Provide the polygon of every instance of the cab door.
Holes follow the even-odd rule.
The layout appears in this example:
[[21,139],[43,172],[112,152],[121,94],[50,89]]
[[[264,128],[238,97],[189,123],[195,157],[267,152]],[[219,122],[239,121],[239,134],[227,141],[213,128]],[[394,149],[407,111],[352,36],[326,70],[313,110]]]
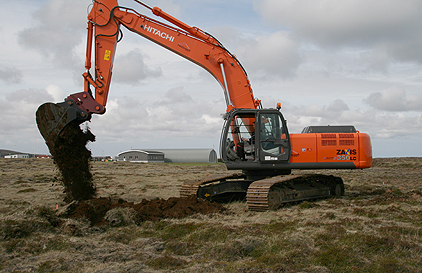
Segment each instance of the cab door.
[[259,159],[262,163],[269,162],[267,163],[286,162],[290,161],[291,150],[290,139],[285,119],[280,112],[275,110],[273,111],[262,111],[258,112],[257,121],[259,122],[255,122],[256,127],[256,132],[259,132],[257,142],[259,153]]

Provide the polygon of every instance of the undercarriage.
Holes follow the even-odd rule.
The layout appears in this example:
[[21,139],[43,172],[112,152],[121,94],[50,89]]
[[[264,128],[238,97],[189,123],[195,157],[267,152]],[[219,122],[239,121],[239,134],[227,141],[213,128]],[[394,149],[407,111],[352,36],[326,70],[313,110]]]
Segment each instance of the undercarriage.
[[199,198],[217,202],[229,202],[235,200],[246,200],[249,210],[258,211],[275,210],[285,204],[317,199],[326,198],[330,196],[339,196],[344,194],[344,185],[342,179],[338,177],[318,174],[298,175],[282,175],[256,180],[249,179],[245,174],[239,173],[240,174],[225,175],[209,177],[207,179],[188,181],[182,186],[180,193],[181,197],[188,196],[194,194]]

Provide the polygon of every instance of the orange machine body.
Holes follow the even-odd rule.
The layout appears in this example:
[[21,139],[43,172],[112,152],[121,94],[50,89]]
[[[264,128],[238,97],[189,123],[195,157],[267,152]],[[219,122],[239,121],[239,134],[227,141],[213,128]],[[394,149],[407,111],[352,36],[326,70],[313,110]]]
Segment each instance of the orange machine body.
[[372,150],[370,138],[367,133],[310,133],[290,134],[291,150],[290,164],[297,165],[294,163],[317,163],[322,166],[326,165],[328,166],[333,163],[352,163],[359,169],[368,168],[372,166]]

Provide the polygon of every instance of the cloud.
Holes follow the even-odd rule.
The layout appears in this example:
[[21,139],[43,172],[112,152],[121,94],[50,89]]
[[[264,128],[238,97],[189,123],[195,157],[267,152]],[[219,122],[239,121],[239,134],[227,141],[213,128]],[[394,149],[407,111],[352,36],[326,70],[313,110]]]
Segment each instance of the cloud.
[[154,78],[162,76],[162,71],[159,67],[154,69],[150,68],[145,64],[144,59],[148,58],[142,54],[139,49],[135,49],[125,54],[116,56],[113,71],[113,81],[126,84],[137,85],[143,80],[149,77],[153,77]]
[[185,93],[181,87],[168,90],[163,98],[157,97],[157,101],[148,101],[137,98],[129,97],[120,97],[109,101],[106,114],[102,116],[94,116],[90,126],[99,139],[101,138],[114,143],[136,142],[145,144],[156,143],[151,146],[161,146],[156,144],[161,140],[167,146],[176,143],[182,139],[191,138],[196,136],[202,138],[208,138],[212,137],[218,140],[223,121],[220,115],[224,108],[224,103],[222,99],[217,101],[201,99],[195,100]]
[[380,92],[375,92],[371,93],[368,97],[363,100],[363,102],[378,110],[387,111],[421,111],[422,107],[422,95],[408,95],[405,90],[395,86],[388,89],[384,90]]
[[234,48],[230,51],[236,55],[249,74],[257,78],[265,79],[269,77],[276,77],[284,79],[295,76],[297,68],[301,64],[302,60],[298,50],[299,45],[289,32],[281,30],[271,33],[252,37],[233,28],[225,26],[226,27],[217,27],[212,30],[215,36],[228,48]]
[[52,101],[52,96],[44,89],[21,89],[9,93],[3,97],[0,97],[0,129],[1,127],[0,142],[4,147],[8,147],[13,150],[25,152],[47,153],[48,150],[40,133],[37,128],[35,117],[35,113],[39,105],[47,101]]
[[420,17],[422,4],[420,1],[415,0],[398,2],[393,0],[382,1],[348,0],[341,1],[331,0],[326,1],[318,0],[291,1],[265,0],[255,3],[255,7],[259,10],[264,19],[275,23],[282,27],[287,27],[292,30],[299,33],[305,37],[324,44],[342,44],[346,42],[349,44],[358,44],[377,43],[380,41],[392,40],[407,38],[419,33],[419,26],[422,21]]
[[[328,106],[322,105],[316,103],[304,106],[302,105],[298,106],[294,106],[287,102],[283,102],[283,112],[292,113],[298,117],[302,117],[301,116],[313,118],[319,120],[317,121],[322,123],[327,122],[325,125],[327,125],[331,122],[340,123],[344,120],[345,116],[344,116],[350,109],[348,105],[344,101],[340,99],[335,99],[337,100],[332,101]],[[317,125],[323,125],[325,124],[314,124]],[[304,126],[311,125],[308,124]]]
[[372,139],[394,138],[413,135],[418,135],[422,134],[422,113],[415,114],[407,112],[380,111],[376,109],[365,110],[352,108],[338,98],[327,105],[312,104],[308,105],[293,106],[288,102],[283,102],[283,114],[288,121],[289,131],[293,133],[301,132],[304,127],[312,125],[353,125],[358,130],[363,133],[368,133]]
[[342,112],[348,110],[349,110],[349,107],[343,100],[339,99],[338,99],[329,104],[331,105],[329,105],[327,108],[327,111],[332,112]]
[[410,115],[406,115],[403,113],[387,113],[378,113],[372,121],[373,127],[371,131],[372,132],[371,137],[376,138],[392,138],[408,136],[415,135],[420,135],[422,132],[422,114],[415,116]]
[[80,57],[75,52],[75,47],[83,41],[85,29],[86,31],[87,1],[49,0],[38,10],[32,15],[35,21],[34,25],[19,32],[18,37],[19,44],[25,47],[36,51],[46,57],[50,58],[61,67],[68,68],[76,68],[80,63]]
[[46,87],[46,89],[47,93],[51,95],[53,98],[54,102],[60,102],[64,101],[64,100],[67,96],[63,89],[56,85],[52,84],[51,84]]
[[35,130],[36,126],[35,119],[35,112],[40,104],[46,101],[51,101],[52,97],[43,89],[22,89],[7,94],[4,99],[0,99],[0,116],[2,117],[0,120],[0,128],[2,128],[2,133],[0,139],[1,144],[10,133],[16,136],[25,135],[28,130]]
[[29,105],[38,105],[41,103],[45,102],[45,99],[49,99],[51,100],[52,98],[45,89],[21,89],[8,94],[4,97],[7,102],[11,102],[11,107],[22,107],[20,106],[21,104],[23,109],[24,108]]
[[355,110],[350,110],[349,106],[341,99],[337,99],[326,105],[322,105],[315,103],[307,105],[293,105],[289,102],[283,101],[282,113],[287,120],[290,133],[291,132],[301,132],[304,127],[312,125],[351,125],[349,124],[355,125],[356,121],[361,119],[359,111]]
[[298,52],[298,43],[294,41],[288,32],[284,31],[278,31],[267,36],[258,36],[244,45],[241,52],[242,57],[245,61],[246,65],[261,74],[261,76],[270,75],[277,76],[283,78],[290,78],[294,76],[296,70],[301,62],[300,56]]
[[165,98],[157,103],[159,105],[172,105],[176,103],[185,103],[190,102],[193,100],[191,96],[185,92],[183,86],[173,88],[166,92],[164,96],[164,97]]
[[163,9],[166,13],[170,14],[176,18],[180,16],[182,12],[181,11],[181,7],[177,4],[173,3],[173,1],[171,0],[158,0],[154,2],[154,7],[157,6]]
[[14,68],[6,67],[4,68],[0,68],[0,79],[9,84],[14,84],[21,83],[23,74],[21,70]]
[[417,0],[401,1],[390,0],[382,1],[350,0],[339,1],[333,0],[315,0],[293,1],[264,0],[254,2],[255,9],[259,11],[264,20],[279,27],[290,31],[305,43],[312,43],[326,49],[363,48],[369,53],[380,56],[379,52],[385,55],[388,61],[415,62],[422,64],[422,35],[420,31],[420,25],[422,25],[422,2]]

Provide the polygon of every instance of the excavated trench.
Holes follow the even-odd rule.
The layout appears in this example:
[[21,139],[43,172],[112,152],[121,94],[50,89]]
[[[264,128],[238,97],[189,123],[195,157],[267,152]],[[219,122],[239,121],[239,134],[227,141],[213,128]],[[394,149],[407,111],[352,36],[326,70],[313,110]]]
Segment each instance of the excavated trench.
[[88,219],[92,226],[101,226],[111,224],[106,218],[107,211],[117,208],[130,208],[135,212],[134,221],[139,223],[146,221],[157,221],[168,218],[184,218],[196,214],[202,214],[221,213],[226,210],[223,205],[199,199],[193,195],[188,197],[180,198],[173,197],[166,200],[162,199],[144,200],[140,203],[137,204],[120,199],[116,200],[112,200],[105,197],[88,200],[78,202],[72,205],[67,209],[66,216],[71,218],[80,219]]

